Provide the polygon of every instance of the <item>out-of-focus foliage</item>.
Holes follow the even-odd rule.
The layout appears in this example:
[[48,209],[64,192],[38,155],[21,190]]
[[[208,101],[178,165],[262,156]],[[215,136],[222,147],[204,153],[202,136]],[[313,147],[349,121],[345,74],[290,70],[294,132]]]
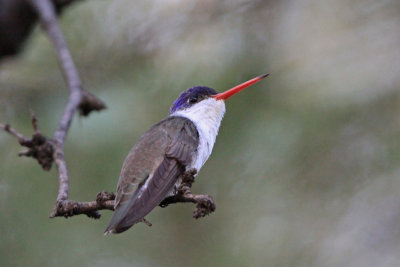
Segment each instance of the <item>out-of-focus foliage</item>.
[[[169,107],[181,90],[196,85],[206,85],[221,91],[260,74],[271,73],[270,77],[227,102],[227,114],[222,124],[213,155],[201,171],[194,186],[194,192],[212,194],[218,209],[211,216],[197,221],[191,218],[192,206],[183,204],[155,210],[148,217],[154,226],[137,225],[122,235],[103,237],[102,233],[111,213],[106,211],[100,220],[94,221],[83,217],[48,219],[57,193],[57,175],[55,169],[46,174],[34,160],[16,157],[20,148],[10,136],[0,132],[0,266],[305,266],[400,266],[400,33],[400,4],[398,0],[376,1],[355,0],[320,1],[314,0],[272,1],[179,1],[85,0],[68,9],[61,19],[62,27],[87,89],[103,99],[110,109],[83,119],[75,118],[65,146],[71,181],[71,199],[92,200],[98,191],[115,189],[122,161],[130,148],[150,126],[167,115]],[[37,113],[43,133],[52,134],[66,102],[67,92],[52,47],[38,28],[21,56],[0,64],[0,121],[8,122],[26,134],[30,134],[29,107]]]

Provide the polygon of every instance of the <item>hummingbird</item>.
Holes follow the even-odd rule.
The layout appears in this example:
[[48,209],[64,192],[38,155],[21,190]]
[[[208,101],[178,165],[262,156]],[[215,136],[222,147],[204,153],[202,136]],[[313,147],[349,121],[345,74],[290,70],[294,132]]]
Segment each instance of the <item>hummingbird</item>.
[[180,183],[180,178],[186,170],[194,169],[198,172],[210,156],[225,112],[225,100],[269,75],[265,74],[238,85],[224,92],[220,93],[211,88],[203,86],[196,86],[183,91],[170,108],[169,116],[157,123],[141,136],[139,140],[129,153],[124,161],[118,182],[113,214],[104,234],[115,233],[121,233],[127,230],[135,224],[142,221],[146,222],[144,217],[160,204],[164,198],[172,194]]

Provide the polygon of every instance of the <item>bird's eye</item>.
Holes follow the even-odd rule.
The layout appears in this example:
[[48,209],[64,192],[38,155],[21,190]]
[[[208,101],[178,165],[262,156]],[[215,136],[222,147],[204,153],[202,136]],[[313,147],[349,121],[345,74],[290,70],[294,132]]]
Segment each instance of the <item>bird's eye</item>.
[[198,101],[198,97],[196,96],[192,96],[188,99],[188,103],[196,103]]

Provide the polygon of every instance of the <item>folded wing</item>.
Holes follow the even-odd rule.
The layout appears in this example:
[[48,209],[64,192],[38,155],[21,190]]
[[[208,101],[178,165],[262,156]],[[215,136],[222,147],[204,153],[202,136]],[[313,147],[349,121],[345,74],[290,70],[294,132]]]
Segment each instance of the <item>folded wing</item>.
[[[198,146],[198,133],[193,123],[188,119],[181,117],[169,117],[156,125],[147,132],[133,149],[130,156],[128,155],[127,159],[124,165],[125,170],[121,174],[117,195],[116,208],[112,218],[105,232],[109,232],[118,233],[125,231],[138,222],[139,222],[158,205],[173,188],[174,185],[191,162]],[[129,161],[139,160],[139,153],[145,153],[150,143],[147,147],[140,143],[146,143],[146,134],[148,140],[150,135],[160,135],[155,140],[159,140],[167,137],[167,143],[164,148],[161,142],[158,146],[162,151],[161,155],[151,156],[147,155],[147,159],[142,162],[144,165],[151,166],[152,161],[156,161],[157,165],[147,172],[131,170],[129,168],[141,168],[132,163],[129,167],[128,158],[130,157]],[[122,190],[131,187],[135,188],[131,192]],[[155,131],[161,132],[161,134],[154,134]]]

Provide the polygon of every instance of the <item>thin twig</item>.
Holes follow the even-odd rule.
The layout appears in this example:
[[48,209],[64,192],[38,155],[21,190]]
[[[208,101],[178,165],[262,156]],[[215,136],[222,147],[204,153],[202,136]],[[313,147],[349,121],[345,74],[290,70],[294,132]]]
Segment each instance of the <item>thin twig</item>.
[[33,110],[31,108],[30,110],[31,120],[34,131],[35,134],[40,133],[38,122],[37,118]]
[[114,210],[114,201],[115,197],[114,193],[108,193],[104,191],[98,193],[95,201],[87,202],[79,202],[71,200],[66,200],[57,203],[58,207],[57,208],[57,216],[71,217],[75,215],[84,214],[91,218],[97,219],[101,217],[99,210]]
[[8,124],[4,124],[0,123],[0,128],[7,132],[11,135],[15,137],[21,145],[22,145],[28,142],[28,138],[27,138],[23,135],[17,131]]

